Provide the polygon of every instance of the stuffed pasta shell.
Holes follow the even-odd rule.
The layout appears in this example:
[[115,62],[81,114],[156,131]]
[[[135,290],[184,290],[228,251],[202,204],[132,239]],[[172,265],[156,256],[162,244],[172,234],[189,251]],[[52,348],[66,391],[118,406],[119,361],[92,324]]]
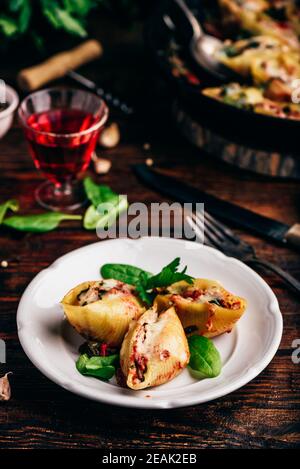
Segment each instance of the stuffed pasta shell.
[[204,279],[195,279],[192,284],[182,281],[174,284],[161,291],[154,301],[159,311],[171,306],[174,306],[178,315],[187,334],[192,333],[202,335],[209,338],[220,335],[225,332],[230,332],[233,327],[243,314],[246,308],[246,301],[242,298],[235,296],[224,289],[221,284],[215,281]]
[[66,294],[61,303],[68,321],[77,331],[80,334],[88,340],[102,341],[106,342],[109,346],[115,347],[120,346],[130,323],[141,315],[145,309],[135,295],[134,287],[119,281],[112,279],[92,281],[82,283],[71,290]]
[[223,24],[231,29],[243,30],[253,35],[266,35],[277,38],[283,43],[288,45],[293,48],[299,48],[299,40],[293,23],[295,23],[294,17],[296,16],[291,13],[282,21],[270,15],[270,7],[269,2],[262,0],[218,0],[223,16]]
[[185,368],[189,361],[189,349],[186,337],[180,321],[173,307],[171,307],[159,315],[156,309],[152,308],[147,311],[136,321],[131,323],[128,332],[125,337],[121,348],[120,357],[121,369],[129,388],[136,390],[159,385],[168,382],[180,373],[184,367]]

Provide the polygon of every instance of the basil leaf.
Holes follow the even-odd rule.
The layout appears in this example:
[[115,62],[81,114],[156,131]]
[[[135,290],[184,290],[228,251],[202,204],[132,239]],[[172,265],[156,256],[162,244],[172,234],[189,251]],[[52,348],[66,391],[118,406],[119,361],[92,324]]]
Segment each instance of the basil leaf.
[[151,274],[137,267],[125,264],[111,264],[105,264],[101,267],[100,272],[101,276],[105,279],[114,278],[112,279],[118,280],[131,285],[136,285],[140,280],[140,276],[142,273],[147,275],[148,278]]
[[20,231],[33,232],[47,232],[55,229],[59,225],[61,221],[68,220],[78,220],[83,217],[80,215],[76,215],[66,214],[58,212],[47,212],[41,214],[31,215],[17,216],[13,216],[6,218],[3,222],[4,225],[15,229]]
[[190,368],[194,371],[196,376],[200,379],[217,377],[219,375],[222,367],[220,354],[211,340],[202,336],[194,335],[188,338],[188,342],[190,351],[190,359],[189,364]]
[[101,202],[109,205],[103,205],[103,214],[101,211],[101,203],[99,204],[97,210],[93,204],[86,210],[84,217],[83,225],[85,229],[89,230],[105,228],[107,229],[115,223],[118,216],[128,208],[127,197],[115,196],[118,197],[106,202]]
[[106,202],[110,202],[115,200],[119,197],[109,186],[96,184],[90,177],[86,177],[83,181],[84,188],[87,196],[95,208],[97,208],[99,204]]
[[2,204],[0,204],[0,224],[2,223],[7,211],[10,210],[14,211],[15,213],[19,208],[19,203],[18,201],[14,199],[11,199]]
[[167,286],[179,281],[186,281],[192,284],[193,278],[185,273],[187,268],[185,267],[181,272],[177,272],[180,262],[180,257],[174,259],[171,263],[164,267],[161,272],[149,278],[146,284],[146,289],[149,290],[155,288]]

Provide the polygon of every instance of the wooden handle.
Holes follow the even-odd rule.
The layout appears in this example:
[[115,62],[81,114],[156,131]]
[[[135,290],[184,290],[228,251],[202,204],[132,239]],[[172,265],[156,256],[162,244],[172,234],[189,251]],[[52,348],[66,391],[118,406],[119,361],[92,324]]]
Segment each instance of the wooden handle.
[[295,224],[289,229],[285,237],[288,242],[299,248],[300,248],[300,224]]
[[70,50],[59,53],[51,57],[42,63],[32,67],[22,70],[18,75],[18,83],[21,88],[26,91],[32,91],[52,80],[63,77],[69,70],[73,70],[84,64],[101,56],[103,52],[102,44],[95,40],[89,40]]

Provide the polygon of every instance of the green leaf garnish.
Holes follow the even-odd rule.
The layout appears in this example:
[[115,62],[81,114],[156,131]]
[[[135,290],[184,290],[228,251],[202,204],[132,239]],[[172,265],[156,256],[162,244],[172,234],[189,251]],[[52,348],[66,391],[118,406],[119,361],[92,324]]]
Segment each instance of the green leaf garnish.
[[68,220],[77,220],[82,219],[82,215],[76,215],[66,214],[58,212],[47,212],[40,214],[19,216],[15,215],[4,219],[3,225],[13,228],[20,231],[33,232],[47,232],[55,229],[59,225],[61,221]]
[[164,267],[161,272],[147,279],[147,283],[146,284],[147,290],[160,287],[168,286],[176,282],[181,281],[186,281],[190,284],[193,280],[192,276],[185,274],[187,267],[186,267],[180,272],[177,271],[180,263],[180,257],[174,259],[171,263]]
[[101,276],[105,279],[112,278],[123,282],[131,285],[135,285],[139,282],[141,274],[146,274],[148,277],[152,275],[151,273],[147,272],[140,268],[125,264],[104,264],[100,270]]
[[81,354],[76,363],[76,367],[79,372],[84,375],[93,377],[104,380],[109,380],[114,376],[115,372],[115,365],[117,366],[119,362],[119,355],[116,354],[108,356],[103,357],[97,356],[90,357],[86,354]]
[[8,210],[12,210],[14,212],[18,211],[19,207],[19,203],[18,201],[14,199],[9,199],[11,200],[8,200],[2,204],[0,204],[0,223],[1,225],[3,221]]
[[92,205],[89,206],[85,213],[83,223],[85,229],[89,230],[105,228],[105,229],[111,226],[115,223],[117,218],[122,212],[126,210],[128,206],[127,199],[125,196],[120,196],[112,190],[109,186],[96,184],[90,177],[86,177],[83,182],[84,187],[86,194]]
[[188,342],[190,351],[190,357],[189,366],[192,370],[196,377],[200,379],[217,377],[220,374],[222,366],[221,359],[220,355],[213,342],[209,339],[205,337],[197,335],[194,335],[188,338]]
[[186,274],[186,267],[180,272],[177,271],[180,263],[180,258],[176,258],[169,264],[162,269],[158,274],[154,275],[137,267],[124,264],[107,264],[103,265],[100,271],[103,278],[112,278],[135,286],[140,297],[146,304],[151,305],[153,300],[154,295],[153,290],[156,288],[168,286],[176,282],[184,280],[190,283],[194,280],[192,277]]

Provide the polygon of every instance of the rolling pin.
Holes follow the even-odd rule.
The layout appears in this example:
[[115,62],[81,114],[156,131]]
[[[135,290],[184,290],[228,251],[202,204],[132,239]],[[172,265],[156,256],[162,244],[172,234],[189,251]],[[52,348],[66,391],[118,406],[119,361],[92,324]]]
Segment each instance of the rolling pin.
[[88,62],[100,57],[102,55],[103,51],[102,45],[96,40],[88,40],[73,49],[59,53],[51,57],[42,63],[35,66],[24,69],[19,72],[17,80],[18,80],[19,87],[25,91],[33,91],[50,81],[63,77],[71,70],[73,70]]

